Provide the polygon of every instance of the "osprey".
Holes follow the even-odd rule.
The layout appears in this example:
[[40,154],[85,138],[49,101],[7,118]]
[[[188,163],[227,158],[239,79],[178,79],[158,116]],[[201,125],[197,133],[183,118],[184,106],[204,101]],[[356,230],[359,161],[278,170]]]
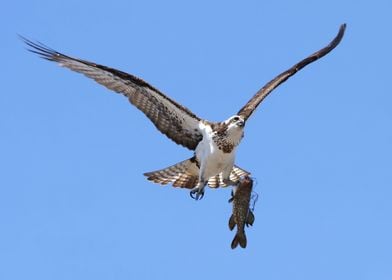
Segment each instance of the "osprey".
[[40,43],[36,43],[22,37],[25,43],[29,46],[29,50],[50,61],[56,62],[61,66],[83,74],[109,89],[122,94],[128,98],[130,102],[143,112],[153,123],[159,131],[178,144],[195,151],[191,158],[166,168],[143,174],[150,180],[156,183],[165,184],[172,183],[173,187],[178,187],[191,189],[190,193],[191,197],[197,200],[202,198],[204,194],[204,189],[207,184],[214,188],[237,184],[241,176],[249,175],[250,173],[239,167],[234,165],[236,149],[244,134],[245,123],[265,97],[278,86],[305,66],[317,60],[327,54],[339,44],[344,34],[346,25],[342,24],[336,37],[326,46],[293,66],[270,81],[263,87],[233,116],[222,122],[210,122],[200,118],[185,107],[172,100],[157,89],[141,79],[130,74],[102,65],[68,56],[52,49]]

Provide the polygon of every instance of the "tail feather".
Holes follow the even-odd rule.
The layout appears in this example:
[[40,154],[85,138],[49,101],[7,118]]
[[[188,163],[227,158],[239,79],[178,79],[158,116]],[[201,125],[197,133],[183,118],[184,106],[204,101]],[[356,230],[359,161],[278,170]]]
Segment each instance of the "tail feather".
[[[249,176],[250,174],[251,173],[237,166],[233,166],[233,168],[230,174],[230,177],[229,177],[231,181],[237,182],[244,176]],[[226,187],[227,185],[223,182],[223,178],[222,173],[219,174],[210,178],[208,182],[208,184],[211,188]]]
[[[183,161],[176,164],[163,169],[150,172],[144,173],[148,180],[164,185],[172,183],[174,187],[188,188],[190,189],[195,187],[198,183],[199,172],[200,170],[196,161],[195,156],[191,158]],[[223,181],[222,173],[214,176],[209,179],[207,184],[212,188],[225,187],[227,186]],[[241,177],[246,175],[250,175],[250,173],[236,166],[234,166],[230,175],[230,180],[237,182]]]
[[238,243],[242,248],[246,248],[247,244],[247,239],[244,231],[238,231],[233,240],[231,244],[231,248],[234,249],[238,246]]
[[183,174],[179,174],[178,179],[177,179],[173,182],[173,186],[176,187],[183,187],[192,188],[192,187],[197,185],[198,181],[198,176],[193,176],[187,173],[181,173]]
[[167,184],[172,183],[174,187],[193,188],[196,184],[197,186],[199,169],[195,160],[193,156],[193,158],[185,160],[169,167],[159,170],[151,172],[144,173],[148,180],[164,185]]

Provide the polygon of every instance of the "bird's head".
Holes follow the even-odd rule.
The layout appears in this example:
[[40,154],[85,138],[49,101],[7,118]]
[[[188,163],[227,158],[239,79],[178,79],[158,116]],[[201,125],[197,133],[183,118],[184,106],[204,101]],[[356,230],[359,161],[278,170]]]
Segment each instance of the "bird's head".
[[234,115],[228,119],[224,122],[226,126],[227,131],[227,135],[231,141],[237,145],[241,140],[243,138],[245,121],[242,117],[238,115]]
[[243,129],[245,125],[245,121],[244,118],[238,115],[234,115],[225,121],[228,127],[228,130],[234,129],[237,130],[241,130]]

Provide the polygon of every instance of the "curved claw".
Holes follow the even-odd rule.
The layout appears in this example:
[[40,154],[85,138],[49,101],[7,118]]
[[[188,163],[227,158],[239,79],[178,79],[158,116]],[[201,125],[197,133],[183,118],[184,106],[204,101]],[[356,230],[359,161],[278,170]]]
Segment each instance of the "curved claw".
[[195,188],[191,190],[190,193],[191,198],[195,199],[196,200],[201,200],[204,196],[204,191],[203,189]]

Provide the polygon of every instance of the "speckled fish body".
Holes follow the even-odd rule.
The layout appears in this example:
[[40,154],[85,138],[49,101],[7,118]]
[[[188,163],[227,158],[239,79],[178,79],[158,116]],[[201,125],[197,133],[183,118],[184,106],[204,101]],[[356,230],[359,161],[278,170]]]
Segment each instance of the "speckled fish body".
[[229,227],[232,231],[236,225],[237,227],[237,232],[231,244],[232,249],[236,248],[239,244],[242,248],[246,248],[247,243],[247,239],[245,233],[245,226],[253,225],[255,219],[254,215],[249,207],[252,192],[253,184],[253,180],[249,176],[245,176],[240,182],[238,186],[234,189],[232,198],[228,201],[233,203],[233,207],[232,214],[229,220]]

